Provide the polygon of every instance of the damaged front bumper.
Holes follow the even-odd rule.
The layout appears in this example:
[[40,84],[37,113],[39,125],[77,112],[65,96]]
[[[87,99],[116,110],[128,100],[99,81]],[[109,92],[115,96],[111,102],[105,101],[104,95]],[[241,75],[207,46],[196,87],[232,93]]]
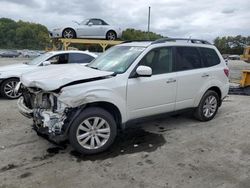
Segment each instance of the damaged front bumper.
[[17,105],[20,113],[26,117],[31,118],[33,119],[34,125],[33,125],[35,130],[41,135],[46,135],[47,138],[56,142],[60,142],[65,140],[67,139],[68,125],[69,120],[67,119],[68,111],[67,107],[66,106],[62,106],[62,104],[56,104],[55,106],[59,107],[58,108],[54,110],[50,109],[37,108],[31,109],[25,104],[25,100],[23,96],[21,96],[18,100]]

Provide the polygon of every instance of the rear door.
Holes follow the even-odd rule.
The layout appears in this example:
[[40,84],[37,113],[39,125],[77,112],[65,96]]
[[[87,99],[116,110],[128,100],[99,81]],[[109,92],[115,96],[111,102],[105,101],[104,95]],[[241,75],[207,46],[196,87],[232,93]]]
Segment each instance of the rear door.
[[95,58],[87,54],[79,53],[69,53],[69,58],[68,63],[78,63],[83,64],[91,62],[91,61]]
[[127,90],[127,112],[130,119],[134,119],[162,113],[172,111],[174,110],[176,93],[176,84],[177,86],[176,78],[176,74],[173,70],[173,62],[172,47],[165,47],[151,50],[140,62],[139,65],[143,65],[148,66],[152,68],[152,77],[139,77],[133,76],[128,79]]
[[176,106],[176,110],[193,107],[194,103],[194,100],[197,95],[202,89],[206,84],[209,80],[209,73],[208,73],[206,68],[203,68],[203,63],[201,55],[199,49],[196,47],[186,47],[178,46],[175,48],[176,60],[176,67],[178,84],[177,89]]

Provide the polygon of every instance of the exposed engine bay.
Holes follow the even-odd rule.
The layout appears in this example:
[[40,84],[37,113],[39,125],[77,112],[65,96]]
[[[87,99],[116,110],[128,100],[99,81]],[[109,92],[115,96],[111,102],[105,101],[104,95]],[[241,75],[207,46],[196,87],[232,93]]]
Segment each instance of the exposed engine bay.
[[34,125],[35,130],[45,133],[52,136],[63,135],[66,130],[66,126],[69,121],[70,114],[74,111],[72,108],[68,108],[65,104],[62,103],[57,100],[57,94],[53,92],[45,92],[40,89],[36,88],[27,88],[22,85],[21,90],[23,95],[18,101],[19,110],[25,116],[33,119]]

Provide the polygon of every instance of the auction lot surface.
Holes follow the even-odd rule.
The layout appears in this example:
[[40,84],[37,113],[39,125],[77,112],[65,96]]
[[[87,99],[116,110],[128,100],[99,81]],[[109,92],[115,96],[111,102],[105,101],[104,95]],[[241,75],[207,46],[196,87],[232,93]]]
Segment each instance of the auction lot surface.
[[19,114],[16,105],[16,100],[5,100],[0,97],[0,188],[31,187],[56,187],[60,188],[77,187],[143,187],[204,188],[210,187],[231,188],[250,188],[250,96],[229,96],[223,104],[214,120],[204,123],[194,120],[189,114],[185,114],[149,122],[121,133],[112,148],[108,151],[98,155],[90,156],[82,156],[78,154],[68,145],[65,149],[61,149],[36,134],[31,128],[32,121]]

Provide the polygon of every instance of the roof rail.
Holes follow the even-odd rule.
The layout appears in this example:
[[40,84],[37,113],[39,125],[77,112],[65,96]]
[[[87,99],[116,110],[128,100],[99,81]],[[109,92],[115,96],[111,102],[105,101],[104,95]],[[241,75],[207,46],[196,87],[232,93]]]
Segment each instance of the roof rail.
[[151,43],[151,44],[155,44],[167,42],[174,41],[187,41],[187,43],[189,42],[194,43],[205,44],[212,45],[211,43],[205,40],[198,39],[186,38],[162,38],[157,40],[156,40]]
[[138,42],[155,42],[152,40],[126,40],[128,41],[123,41],[122,44],[125,43]]

